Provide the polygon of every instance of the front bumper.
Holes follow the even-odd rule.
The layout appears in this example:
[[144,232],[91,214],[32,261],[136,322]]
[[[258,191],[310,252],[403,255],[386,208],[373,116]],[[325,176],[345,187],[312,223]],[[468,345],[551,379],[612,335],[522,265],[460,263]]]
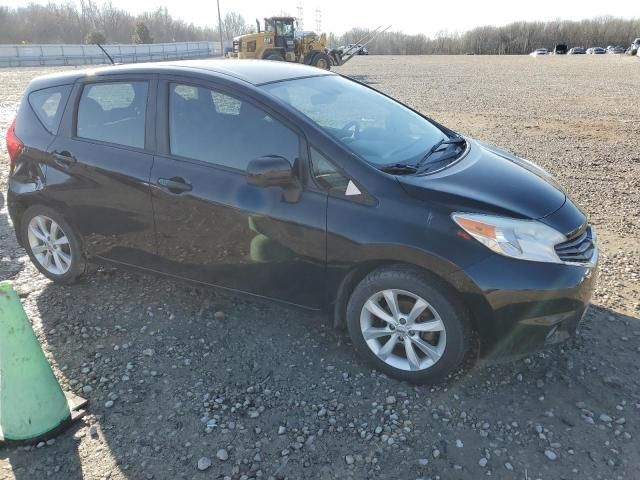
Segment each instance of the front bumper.
[[590,265],[574,265],[531,262],[511,259],[500,255],[493,255],[479,263],[450,275],[449,280],[463,295],[472,313],[475,328],[480,336],[482,357],[498,357],[524,354],[538,350],[550,344],[561,342],[574,335],[588,307],[597,277],[598,252],[597,247]]

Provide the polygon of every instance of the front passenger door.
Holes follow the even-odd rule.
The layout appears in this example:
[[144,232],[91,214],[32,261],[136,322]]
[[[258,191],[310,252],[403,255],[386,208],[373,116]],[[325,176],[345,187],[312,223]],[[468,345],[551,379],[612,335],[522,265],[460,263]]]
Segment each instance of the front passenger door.
[[247,184],[246,167],[251,160],[268,155],[281,155],[297,166],[305,154],[305,147],[300,135],[273,112],[226,89],[184,82],[162,82],[159,88],[159,117],[168,122],[157,131],[162,155],[156,155],[151,177],[158,249],[162,271],[206,283],[311,307],[320,307],[324,293],[325,257],[326,194],[305,190],[296,202],[284,201],[281,188],[261,188]]

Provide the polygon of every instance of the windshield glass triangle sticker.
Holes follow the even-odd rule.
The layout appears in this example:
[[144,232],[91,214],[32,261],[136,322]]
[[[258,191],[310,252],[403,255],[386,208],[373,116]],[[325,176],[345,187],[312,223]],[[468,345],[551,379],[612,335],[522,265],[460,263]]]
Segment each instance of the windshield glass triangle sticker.
[[361,194],[361,192],[355,184],[350,180],[347,186],[345,193],[346,196],[350,196],[359,195]]

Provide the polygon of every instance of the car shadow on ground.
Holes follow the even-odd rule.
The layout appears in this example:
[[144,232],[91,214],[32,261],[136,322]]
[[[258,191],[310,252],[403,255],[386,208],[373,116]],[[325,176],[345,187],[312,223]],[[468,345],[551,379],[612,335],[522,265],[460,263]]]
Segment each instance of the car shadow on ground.
[[[36,478],[44,478],[41,472],[47,472],[47,477],[65,479],[84,479],[81,462],[77,446],[70,441],[63,441],[61,448],[54,446],[45,446],[38,448],[28,443],[0,446],[0,460],[8,460],[10,472],[16,480],[32,480]],[[9,473],[0,470],[0,478],[8,478]],[[56,448],[59,453],[51,456],[51,449]],[[73,435],[73,430],[62,435]],[[36,456],[36,460],[31,459]]]
[[[358,359],[345,335],[332,329],[326,316],[234,296],[162,278],[109,269],[99,269],[71,287],[48,284],[40,291],[29,294],[23,301],[35,325],[42,325],[42,335],[65,389],[90,399],[86,423],[96,427],[93,436],[82,426],[60,436],[54,445],[28,452],[12,449],[5,453],[17,478],[82,478],[81,463],[100,462],[100,472],[113,478],[168,478],[197,473],[196,462],[203,456],[213,459],[212,473],[235,476],[261,470],[265,476],[290,475],[297,479],[305,468],[313,468],[317,478],[340,478],[350,472],[343,459],[346,449],[367,455],[382,448],[362,440],[347,424],[368,425],[372,405],[384,405],[391,394],[407,399],[401,416],[412,423],[414,452],[385,451],[380,474],[394,475],[417,468],[412,464],[401,468],[403,455],[418,458],[425,454],[416,445],[435,442],[446,456],[448,430],[457,425],[457,436],[473,445],[478,421],[500,429],[500,435],[516,435],[518,428],[533,428],[526,421],[558,423],[577,443],[587,432],[574,405],[588,398],[595,412],[616,410],[604,389],[615,389],[625,398],[639,388],[621,381],[634,368],[632,355],[619,348],[621,338],[639,327],[639,319],[599,307],[591,308],[578,339],[564,347],[557,347],[523,361],[497,364],[483,360],[464,368],[442,386],[412,386],[382,376]],[[84,443],[100,442],[100,458],[83,458]],[[450,458],[472,471],[478,460],[453,459],[457,449],[449,447]],[[600,359],[601,349],[616,349],[615,358]],[[219,448],[224,448],[230,459],[224,462],[215,458]],[[628,460],[632,466],[640,460],[631,454]],[[286,426],[287,434],[278,434],[279,426]],[[530,469],[535,472],[537,459],[532,458]],[[603,321],[616,328],[601,329]],[[442,423],[444,418],[456,419],[456,423]]]
[[[25,261],[25,252],[17,244],[12,224],[9,217],[4,192],[0,192],[0,243],[2,247],[0,254],[0,281],[13,279],[22,269]],[[30,480],[37,477],[34,468],[40,468],[39,464],[28,461],[28,451],[33,449],[37,450],[43,449],[44,443],[37,449],[32,443],[27,442],[20,444],[14,443],[0,446],[0,460],[8,460],[14,477],[18,480]],[[64,468],[77,478],[82,478],[82,470],[80,458],[74,444],[70,444],[64,451]],[[56,474],[61,471],[51,464],[51,459],[45,459],[43,463],[49,465],[52,473]],[[25,454],[27,461],[15,463],[16,454],[19,458]],[[74,425],[69,435],[73,434],[73,429],[77,429],[78,425]],[[2,470],[0,472],[0,477],[4,478]],[[3,345],[0,341],[0,349]]]

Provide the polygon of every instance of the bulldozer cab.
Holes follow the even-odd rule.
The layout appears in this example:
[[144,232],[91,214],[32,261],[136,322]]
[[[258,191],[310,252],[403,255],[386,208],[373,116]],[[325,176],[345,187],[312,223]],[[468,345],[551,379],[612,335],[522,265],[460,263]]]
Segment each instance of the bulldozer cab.
[[271,17],[264,19],[265,32],[274,34],[274,43],[277,48],[282,48],[288,51],[293,50],[295,47],[294,36],[295,38],[295,26],[294,24],[295,18],[291,17]]

